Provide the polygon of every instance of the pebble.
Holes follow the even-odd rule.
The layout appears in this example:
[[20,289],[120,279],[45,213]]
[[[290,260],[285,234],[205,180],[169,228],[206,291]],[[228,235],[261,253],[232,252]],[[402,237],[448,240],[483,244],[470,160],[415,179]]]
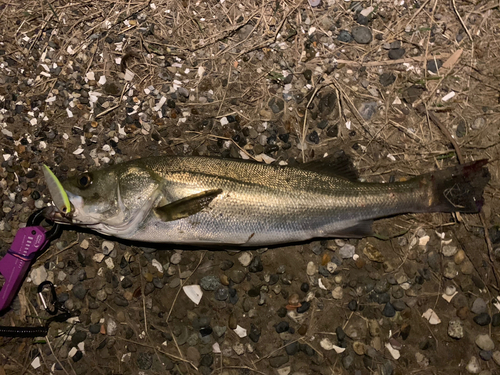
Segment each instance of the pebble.
[[216,276],[210,275],[201,278],[199,285],[206,291],[214,291],[219,288],[221,284],[219,280]]
[[261,272],[263,269],[263,265],[260,256],[255,256],[257,257],[253,258],[249,265],[249,271],[253,273]]
[[379,80],[380,84],[384,87],[386,87],[394,83],[396,79],[395,75],[392,73],[384,73],[380,75]]
[[484,127],[486,123],[486,121],[483,117],[480,117],[476,118],[471,126],[472,129],[477,130],[478,130]]
[[250,340],[256,343],[259,341],[261,334],[261,330],[253,323],[251,323],[250,328],[250,332],[248,336],[249,336]]
[[352,245],[350,244],[346,244],[340,248],[339,253],[342,259],[350,259],[354,256],[355,252],[355,247]]
[[303,313],[307,311],[310,307],[310,303],[306,301],[302,302],[301,306],[296,309],[297,313]]
[[493,327],[497,327],[500,326],[500,313],[495,313],[494,315],[493,313],[492,319],[492,323],[491,323]]
[[238,258],[239,261],[241,265],[245,267],[249,266],[253,258],[253,255],[249,252],[243,252]]
[[475,323],[481,326],[485,326],[491,323],[491,318],[488,313],[481,313],[477,315],[473,317],[473,319]]
[[474,313],[477,314],[483,313],[487,313],[488,310],[486,302],[481,298],[476,298],[474,301],[472,306],[470,310]]
[[470,360],[466,366],[466,370],[470,373],[474,374],[478,374],[481,370],[480,364],[478,358],[474,356],[472,356]]
[[278,368],[282,366],[288,362],[289,358],[287,354],[282,354],[284,355],[280,355],[273,357],[269,358],[269,362],[270,366],[274,368]]
[[46,280],[48,275],[47,271],[43,265],[41,266],[36,268],[31,271],[30,276],[32,280],[33,284],[38,285],[45,281]]
[[180,252],[176,252],[171,256],[170,261],[170,263],[175,265],[180,263],[182,256]]
[[343,291],[342,287],[338,286],[332,290],[332,297],[337,300],[339,300],[343,298]]
[[382,314],[387,317],[394,317],[396,313],[396,311],[393,305],[389,302],[387,302],[384,307]]
[[489,361],[492,357],[492,351],[479,350],[479,356],[482,360],[487,361]]
[[84,299],[87,292],[87,290],[82,283],[78,283],[73,287],[72,291],[75,297],[81,300],[83,300]]
[[494,353],[493,351],[492,357],[495,363],[499,366],[500,366],[500,351],[495,351]]
[[448,257],[453,256],[458,252],[458,248],[456,246],[448,245],[444,245],[442,249],[442,253],[443,255]]
[[279,334],[283,332],[285,332],[289,330],[289,323],[285,321],[282,321],[276,325],[275,328],[276,332]]
[[463,324],[460,320],[456,319],[454,320],[450,320],[448,326],[448,335],[453,338],[455,339],[459,339],[463,338],[464,335]]
[[312,276],[314,276],[317,272],[318,274],[318,268],[316,264],[312,261],[310,261],[307,265],[306,271],[307,275]]
[[110,316],[107,320],[106,327],[106,332],[108,336],[112,336],[116,335],[117,330],[118,326],[117,322],[115,322]]
[[106,241],[103,241],[101,248],[102,248],[102,252],[104,255],[108,255],[113,251],[114,247],[115,246],[113,242],[105,240]]
[[340,30],[337,39],[342,42],[347,43],[351,42],[353,40],[352,36],[350,32],[346,30]]
[[228,288],[224,287],[221,287],[217,289],[215,293],[215,299],[219,301],[224,301],[228,299],[229,293]]
[[352,37],[357,43],[362,44],[367,44],[371,42],[372,40],[372,34],[371,30],[367,27],[363,26],[357,26],[352,28],[351,33]]
[[443,276],[449,279],[453,279],[454,278],[458,275],[458,271],[455,263],[450,261],[445,263],[443,271]]
[[396,48],[398,49],[393,49],[389,50],[388,55],[389,59],[394,60],[400,59],[404,56],[405,52],[406,52],[404,48]]
[[437,73],[439,69],[443,64],[443,61],[439,59],[432,59],[427,62],[427,70],[432,72],[433,73]]
[[464,250],[460,249],[461,250],[458,250],[454,257],[454,260],[455,264],[459,265],[460,264],[465,260],[466,255]]
[[476,337],[475,342],[477,346],[481,349],[485,351],[491,351],[495,348],[495,344],[491,338],[488,334],[481,334]]
[[245,272],[242,271],[237,269],[232,269],[234,270],[229,271],[229,277],[235,284],[239,284],[244,280],[246,275]]
[[285,346],[285,350],[288,355],[291,356],[295,355],[299,350],[299,348],[300,346],[298,341],[295,341],[290,343]]

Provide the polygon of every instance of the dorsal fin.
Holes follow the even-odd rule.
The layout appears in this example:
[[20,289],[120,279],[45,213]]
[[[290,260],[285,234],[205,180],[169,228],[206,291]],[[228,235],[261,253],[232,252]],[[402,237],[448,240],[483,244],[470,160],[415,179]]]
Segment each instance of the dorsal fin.
[[343,151],[338,151],[322,159],[316,160],[302,164],[295,165],[295,167],[305,170],[311,171],[335,177],[341,177],[353,181],[358,181],[358,173],[355,168],[350,157]]

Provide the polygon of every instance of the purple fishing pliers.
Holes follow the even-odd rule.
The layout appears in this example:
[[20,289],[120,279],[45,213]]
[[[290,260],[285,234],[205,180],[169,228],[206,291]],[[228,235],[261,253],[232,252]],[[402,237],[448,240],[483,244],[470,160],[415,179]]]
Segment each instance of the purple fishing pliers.
[[61,227],[56,224],[48,231],[40,225],[45,218],[43,209],[32,214],[29,218],[26,227],[19,229],[10,248],[5,256],[0,261],[0,272],[3,276],[5,281],[0,291],[0,312],[8,307],[16,295],[32,263],[38,254],[42,252],[50,241],[60,235],[61,231]]

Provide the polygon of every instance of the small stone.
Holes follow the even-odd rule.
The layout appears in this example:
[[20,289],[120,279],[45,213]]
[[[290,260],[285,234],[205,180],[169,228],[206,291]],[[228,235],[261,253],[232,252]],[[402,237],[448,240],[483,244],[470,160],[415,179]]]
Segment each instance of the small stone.
[[393,60],[397,60],[402,58],[406,52],[404,48],[400,48],[396,49],[393,49],[389,50],[388,55],[389,59]]
[[380,75],[379,80],[380,84],[384,87],[386,87],[394,83],[396,79],[395,75],[392,73],[384,73]]
[[275,328],[275,329],[278,334],[284,332],[285,332],[289,330],[289,326],[288,322],[284,321],[282,321],[276,325]]
[[310,261],[307,265],[306,271],[307,275],[311,276],[315,275],[318,271],[318,267],[317,266],[314,262]]
[[301,306],[297,308],[297,313],[303,313],[307,311],[310,307],[310,303],[306,301],[302,302]]
[[251,340],[256,343],[259,341],[261,335],[261,331],[255,324],[251,323],[250,327],[250,331],[249,336],[250,340]]
[[467,133],[467,125],[465,121],[463,120],[461,120],[458,125],[456,131],[456,136],[459,138],[463,138]]
[[481,326],[485,326],[491,323],[491,318],[488,313],[481,313],[477,315],[473,317],[473,319],[475,323]]
[[108,255],[113,251],[114,247],[114,243],[106,240],[107,241],[103,241],[102,246],[101,246],[103,254],[107,256]]
[[312,71],[309,69],[307,69],[302,73],[307,82],[310,82],[312,77]]
[[242,271],[237,269],[232,269],[234,270],[229,271],[229,277],[235,284],[239,284],[244,280],[246,275],[245,272]]
[[110,336],[112,336],[116,335],[117,330],[118,326],[117,322],[112,319],[113,318],[108,318],[106,325],[106,334]]
[[499,366],[500,366],[500,351],[495,351],[494,353],[493,351],[492,357],[495,363]]
[[466,367],[466,370],[470,373],[474,374],[478,374],[481,370],[480,364],[478,358],[474,356],[472,356],[469,362]]
[[[479,350],[479,356],[482,360],[487,361],[489,361],[492,357],[492,351]],[[480,374],[484,372],[482,370]]]
[[471,311],[476,314],[485,313],[487,313],[488,310],[486,302],[481,298],[476,298],[473,303],[472,308],[471,306]]
[[500,326],[500,313],[495,313],[494,315],[493,313],[492,319],[492,323],[491,323],[493,327],[497,327]]
[[367,243],[363,250],[363,252],[368,258],[370,260],[373,262],[382,263],[385,261],[385,258],[379,250],[369,243]]
[[212,275],[208,275],[201,278],[200,282],[200,286],[206,291],[214,291],[220,287],[222,285],[217,277]]
[[353,245],[349,244],[345,244],[345,245],[341,247],[339,251],[339,255],[344,259],[350,259],[354,256],[355,252],[355,248]]
[[367,27],[361,26],[357,26],[353,28],[352,27],[351,33],[352,37],[357,43],[362,44],[369,44],[372,40],[372,34],[371,30]]
[[253,273],[261,272],[263,269],[263,265],[260,256],[257,256],[250,262],[249,267],[249,271]]
[[475,342],[477,346],[481,349],[485,351],[491,351],[495,348],[495,344],[491,338],[488,334],[481,334],[476,337]]
[[353,40],[352,36],[350,32],[346,30],[340,30],[337,39],[342,42],[347,43],[351,42]]
[[309,141],[315,144],[319,144],[320,140],[318,133],[315,131],[314,131],[310,133],[308,137]]
[[33,284],[38,285],[45,281],[46,280],[48,275],[47,271],[43,265],[41,266],[36,268],[31,271],[30,276],[32,280]]
[[358,110],[363,119],[367,120],[367,121],[371,119],[374,114],[376,113],[377,107],[377,103],[375,102],[364,102],[366,103],[362,103]]
[[237,355],[241,355],[245,353],[245,349],[243,344],[241,343],[237,343],[232,346],[233,350]]
[[477,130],[478,130],[484,127],[486,123],[486,121],[483,117],[480,117],[476,118],[471,126],[472,129]]
[[446,262],[443,271],[443,276],[449,279],[453,279],[454,278],[458,275],[458,271],[455,263],[450,261],[451,262]]
[[275,114],[280,112],[283,111],[284,107],[284,103],[283,99],[277,99],[273,97],[271,99],[268,104],[273,113],[275,113]]
[[429,60],[427,63],[427,70],[433,73],[437,73],[439,69],[443,64],[443,61],[439,59],[432,59],[434,60]]
[[295,355],[299,350],[299,342],[295,341],[286,345],[285,350],[288,355],[291,356]]
[[221,287],[216,290],[215,295],[214,295],[216,300],[220,301],[224,301],[228,299],[229,293],[228,288],[224,287]]
[[84,299],[87,292],[87,290],[82,283],[78,283],[73,287],[72,291],[75,297],[81,300],[83,300]]
[[180,263],[182,257],[181,253],[177,252],[173,254],[170,259],[170,263],[175,265]]
[[238,258],[239,261],[241,265],[245,267],[249,266],[253,258],[253,255],[249,252],[243,252]]
[[396,311],[392,304],[389,302],[387,302],[384,307],[382,314],[387,317],[394,317],[396,313]]
[[455,254],[454,259],[455,264],[459,265],[460,264],[464,261],[466,256],[465,255],[465,251],[461,249]]
[[270,366],[274,368],[278,368],[282,366],[287,363],[289,359],[288,355],[284,354],[283,355],[279,355],[274,357],[269,358],[269,362]]
[[448,257],[450,256],[454,256],[457,252],[458,250],[456,246],[449,245],[445,245],[444,247],[443,245],[442,251],[443,255]]
[[463,338],[464,335],[463,324],[460,320],[454,319],[456,320],[451,320],[449,321],[448,330],[448,335],[453,338],[455,339],[459,339]]
[[362,342],[356,341],[353,344],[353,349],[356,354],[360,355],[360,356],[365,354],[365,346]]
[[336,286],[332,291],[332,297],[337,300],[339,300],[343,298],[343,290],[341,286]]

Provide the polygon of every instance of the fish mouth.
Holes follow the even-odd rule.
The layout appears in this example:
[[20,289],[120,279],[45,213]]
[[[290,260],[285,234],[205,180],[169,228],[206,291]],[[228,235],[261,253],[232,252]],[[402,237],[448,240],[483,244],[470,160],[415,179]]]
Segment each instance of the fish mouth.
[[68,214],[61,212],[57,207],[53,206],[49,206],[44,209],[43,214],[43,215],[46,219],[58,224],[62,224],[71,225],[72,223],[72,213],[68,213]]

